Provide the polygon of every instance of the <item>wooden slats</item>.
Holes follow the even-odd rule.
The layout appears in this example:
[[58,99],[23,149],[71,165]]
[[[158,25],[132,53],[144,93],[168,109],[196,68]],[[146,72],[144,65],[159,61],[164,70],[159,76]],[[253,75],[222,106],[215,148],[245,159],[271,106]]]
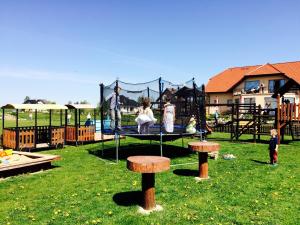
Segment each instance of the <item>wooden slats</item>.
[[95,126],[88,126],[86,127],[79,127],[78,130],[78,140],[81,141],[94,141]]
[[74,126],[67,126],[66,129],[66,141],[71,142],[75,142],[76,140],[76,127]]
[[6,148],[10,148],[15,149],[16,147],[16,131],[14,130],[7,129],[3,129],[3,147]]
[[[85,142],[94,141],[95,139],[95,126],[81,126],[83,127],[78,127],[78,139],[77,141],[81,142]],[[66,141],[71,142],[76,142],[76,127],[74,126],[67,126],[66,132]]]
[[285,103],[279,106],[280,111],[279,113],[280,117],[280,121],[284,122],[295,121],[299,121],[300,119],[300,104],[292,104],[288,103],[288,104]]
[[19,148],[22,149],[26,148],[30,148],[30,149],[34,147],[34,138],[35,134],[34,130],[24,130],[22,131],[23,130],[19,131]]
[[64,132],[64,128],[52,128],[52,133],[51,131],[52,135],[51,140],[51,144],[56,146],[60,144],[64,144],[64,138],[65,140],[64,134],[65,130]]
[[[64,138],[65,140],[64,133],[64,127],[56,127],[42,126],[35,127],[33,127],[5,128],[3,131],[3,147],[6,148],[10,148],[15,149],[19,148],[20,150],[25,149],[32,149],[36,147],[35,144],[39,145],[44,143],[48,145],[51,142],[52,146],[56,146],[59,144],[64,144]],[[51,140],[50,142],[50,137],[49,132],[51,128]]]

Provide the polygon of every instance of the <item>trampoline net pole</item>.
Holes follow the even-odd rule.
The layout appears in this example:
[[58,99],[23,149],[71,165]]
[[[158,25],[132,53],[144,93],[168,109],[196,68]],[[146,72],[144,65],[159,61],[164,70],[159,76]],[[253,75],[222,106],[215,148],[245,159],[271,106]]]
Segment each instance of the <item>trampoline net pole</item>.
[[[102,150],[102,158],[104,155],[104,113],[103,109],[104,99],[104,86],[102,82],[100,85],[100,113],[101,118],[100,118],[101,134]],[[96,126],[96,121],[95,124]]]
[[163,144],[162,141],[162,134],[161,132],[160,139],[160,150],[161,158],[163,156],[163,152],[162,145]]
[[162,90],[163,92],[162,87],[163,89],[162,84],[162,79],[160,76],[159,81],[159,93],[160,99],[159,97],[160,105],[160,152],[161,156],[163,156],[162,147],[162,127],[163,117],[162,119],[163,114],[162,109],[163,111],[162,106]]
[[115,137],[116,151],[116,163],[118,163],[119,157],[119,137],[118,133],[115,133]]
[[[117,108],[120,107],[119,104],[119,97],[118,88],[119,88],[118,84],[118,80],[116,80],[116,84],[115,93],[116,96],[115,101],[116,101],[115,104],[115,109],[114,107],[115,115],[115,127],[114,127],[116,146],[116,163],[118,163],[119,153],[119,142],[118,137],[119,139],[118,135],[119,137],[118,128],[119,128],[118,125],[119,123],[118,110],[121,110]],[[121,124],[121,121],[120,122]]]

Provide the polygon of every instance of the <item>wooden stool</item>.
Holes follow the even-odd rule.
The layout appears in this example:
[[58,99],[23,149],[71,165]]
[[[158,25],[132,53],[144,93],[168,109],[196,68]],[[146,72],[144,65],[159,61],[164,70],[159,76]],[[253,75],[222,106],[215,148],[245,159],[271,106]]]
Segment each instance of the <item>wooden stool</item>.
[[170,159],[165,157],[155,156],[132,156],[127,158],[127,168],[132,171],[142,173],[142,190],[143,198],[142,205],[143,211],[140,212],[148,214],[152,211],[161,210],[162,208],[155,203],[155,173],[164,171],[169,170],[170,166]]
[[207,179],[209,178],[208,173],[208,152],[212,152],[219,151],[220,147],[221,146],[217,143],[209,142],[191,142],[187,144],[191,150],[198,152],[199,160],[199,177],[195,177],[195,179],[199,181],[200,180]]

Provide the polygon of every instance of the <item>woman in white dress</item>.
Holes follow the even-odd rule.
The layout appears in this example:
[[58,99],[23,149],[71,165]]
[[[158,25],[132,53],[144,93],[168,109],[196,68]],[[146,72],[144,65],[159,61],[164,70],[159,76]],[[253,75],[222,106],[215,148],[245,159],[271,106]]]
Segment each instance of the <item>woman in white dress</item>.
[[138,126],[138,132],[142,134],[149,134],[149,127],[156,123],[157,119],[155,118],[154,117],[153,112],[150,107],[150,102],[149,98],[145,98],[143,101],[143,106],[139,108],[138,115],[138,117],[134,120],[137,122]]
[[168,99],[167,98],[166,103],[164,106],[164,112],[163,119],[164,125],[166,132],[171,133],[174,131],[175,113],[175,107],[174,105],[170,103],[170,99]]

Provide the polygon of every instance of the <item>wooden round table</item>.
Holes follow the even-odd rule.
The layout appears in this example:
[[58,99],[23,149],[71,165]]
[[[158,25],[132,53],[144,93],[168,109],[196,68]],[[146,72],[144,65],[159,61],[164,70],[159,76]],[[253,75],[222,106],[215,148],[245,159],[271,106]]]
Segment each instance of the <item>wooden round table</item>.
[[194,179],[200,180],[207,179],[209,178],[208,173],[208,153],[210,152],[219,151],[220,147],[221,146],[217,143],[211,142],[192,142],[188,143],[188,145],[191,150],[198,152],[199,162],[199,177],[197,177]]
[[142,173],[142,191],[143,197],[142,206],[144,210],[151,210],[155,208],[156,207],[155,198],[155,173],[164,171],[169,170],[170,166],[170,159],[165,157],[155,156],[132,156],[127,158],[127,168],[132,171]]

